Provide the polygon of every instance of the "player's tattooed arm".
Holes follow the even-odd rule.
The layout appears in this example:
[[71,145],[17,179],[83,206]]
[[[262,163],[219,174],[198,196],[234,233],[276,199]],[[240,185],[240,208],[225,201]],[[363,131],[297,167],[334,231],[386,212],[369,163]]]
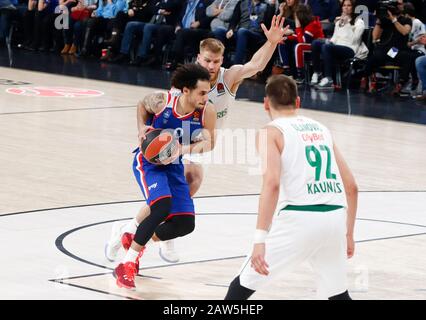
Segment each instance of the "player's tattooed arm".
[[166,104],[167,94],[163,92],[157,92],[159,91],[146,95],[140,103],[145,109],[148,113],[155,114],[159,112],[164,108]]
[[160,92],[156,92],[149,94],[143,98],[143,100],[138,103],[137,108],[137,116],[138,138],[140,144],[145,138],[145,133],[153,127],[147,125],[149,119],[153,118],[153,115],[161,111],[165,107],[167,96],[167,94]]

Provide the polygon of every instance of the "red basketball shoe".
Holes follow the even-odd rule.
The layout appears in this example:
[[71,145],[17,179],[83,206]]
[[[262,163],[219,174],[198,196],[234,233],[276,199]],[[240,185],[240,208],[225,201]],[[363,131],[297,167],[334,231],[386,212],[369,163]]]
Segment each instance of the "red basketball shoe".
[[135,262],[130,261],[125,263],[121,263],[113,270],[113,275],[116,279],[116,283],[119,288],[123,287],[127,289],[134,290],[136,287],[134,281],[135,277],[138,273],[139,267],[139,261],[143,254],[145,249],[143,246],[137,257]]

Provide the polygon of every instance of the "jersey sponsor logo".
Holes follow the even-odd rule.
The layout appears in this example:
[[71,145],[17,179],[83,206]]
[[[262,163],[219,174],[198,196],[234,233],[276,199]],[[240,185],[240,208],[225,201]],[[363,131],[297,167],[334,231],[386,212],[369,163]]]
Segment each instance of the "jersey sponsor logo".
[[155,183],[151,185],[148,187],[148,190],[155,189],[157,187],[158,183]]
[[195,111],[193,115],[193,117],[192,121],[195,122],[199,123],[200,121],[200,113],[199,111]]
[[168,122],[170,117],[172,113],[172,110],[170,108],[166,108],[163,113],[163,124],[169,123]]
[[307,142],[311,142],[312,143],[316,141],[324,141],[324,137],[323,134],[311,133],[313,134],[305,133],[301,135],[303,136],[302,137],[303,141]]
[[219,112],[217,112],[217,119],[220,119],[226,116],[227,114],[228,108],[225,108],[225,109]]
[[58,97],[69,98],[92,97],[98,97],[104,95],[104,92],[96,90],[79,88],[61,87],[20,87],[16,88],[10,88],[6,90],[7,93],[12,94],[24,96],[39,97]]
[[217,89],[218,95],[222,95],[225,94],[225,88],[223,83],[218,83],[216,87]]
[[341,183],[334,181],[325,181],[323,182],[307,183],[308,194],[312,194],[313,195],[319,193],[342,193],[342,188]]
[[163,113],[163,118],[167,119],[170,118],[172,111],[170,108],[167,108]]

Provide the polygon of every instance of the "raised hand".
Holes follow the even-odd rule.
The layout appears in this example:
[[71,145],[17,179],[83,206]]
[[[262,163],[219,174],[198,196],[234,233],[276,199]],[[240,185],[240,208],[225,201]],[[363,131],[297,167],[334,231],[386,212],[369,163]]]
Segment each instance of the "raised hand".
[[274,15],[272,19],[271,26],[269,30],[268,30],[264,24],[260,24],[268,41],[274,44],[276,44],[280,43],[283,39],[283,38],[289,27],[290,26],[283,27],[285,19],[284,17],[276,16]]

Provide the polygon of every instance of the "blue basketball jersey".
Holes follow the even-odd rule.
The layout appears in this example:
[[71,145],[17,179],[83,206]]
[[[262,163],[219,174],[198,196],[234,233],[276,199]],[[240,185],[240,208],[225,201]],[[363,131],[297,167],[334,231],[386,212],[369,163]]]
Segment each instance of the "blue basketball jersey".
[[[149,163],[143,156],[138,147],[134,152],[135,154],[133,165],[133,170],[137,181],[147,201],[150,206],[157,201],[166,197],[170,197],[173,199],[170,214],[168,218],[178,215],[194,215],[194,204],[190,194],[189,187],[184,174],[184,167],[180,155],[179,163],[175,163],[163,166]],[[154,116],[152,120],[146,123],[157,129],[170,129],[181,144],[190,144],[198,140],[204,125],[204,118],[205,107],[195,110],[189,114],[185,115],[180,115],[176,109],[178,100],[182,95],[181,90],[171,89],[168,93],[167,98],[167,102],[164,108]]]
[[166,106],[158,113],[154,115],[150,125],[155,128],[166,129],[170,129],[174,131],[174,135],[179,141],[179,143],[187,145],[197,141],[197,137],[199,137],[204,126],[204,115],[205,107],[196,109],[192,112],[186,115],[181,115],[176,111],[178,100],[182,95],[182,91],[172,88],[168,93]]

